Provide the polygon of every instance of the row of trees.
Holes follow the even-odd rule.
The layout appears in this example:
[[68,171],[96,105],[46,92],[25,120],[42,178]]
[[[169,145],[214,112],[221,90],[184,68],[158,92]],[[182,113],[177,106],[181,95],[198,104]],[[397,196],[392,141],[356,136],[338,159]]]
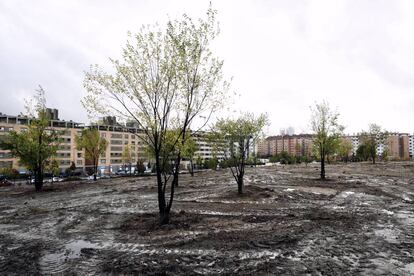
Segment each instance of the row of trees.
[[[179,169],[182,158],[189,159],[192,171],[196,148],[191,140],[191,131],[196,132],[206,126],[213,114],[222,109],[228,96],[229,83],[223,78],[223,61],[215,57],[210,49],[211,43],[219,33],[215,10],[210,7],[207,12],[206,19],[193,20],[185,14],[181,20],[169,21],[164,30],[158,26],[146,26],[134,35],[130,34],[120,60],[111,59],[112,67],[111,73],[106,72],[98,66],[92,66],[85,76],[84,85],[89,94],[81,101],[90,115],[114,115],[124,121],[135,121],[144,134],[137,137],[142,140],[155,163],[159,218],[161,224],[168,223],[174,198],[175,189],[179,183]],[[211,130],[211,141],[216,151],[224,160],[237,184],[239,193],[243,193],[245,169],[251,147],[260,136],[268,120],[266,115],[255,116],[246,112],[237,118],[219,119]],[[37,118],[33,119],[26,133],[12,133],[0,146],[9,150],[30,170],[34,172],[36,181],[36,190],[40,190],[42,186],[44,168],[55,153],[59,143],[56,132],[48,129],[48,121],[45,115],[45,104],[43,89],[37,100]],[[321,178],[325,179],[325,158],[330,155],[344,127],[338,123],[338,113],[332,111],[327,103],[321,103],[312,110],[312,129],[315,133],[314,146],[321,161]],[[95,180],[99,156],[106,150],[107,142],[96,129],[83,130],[80,137],[76,138],[77,148],[85,150],[85,158],[93,163]],[[129,152],[124,152],[124,156],[130,156]]]

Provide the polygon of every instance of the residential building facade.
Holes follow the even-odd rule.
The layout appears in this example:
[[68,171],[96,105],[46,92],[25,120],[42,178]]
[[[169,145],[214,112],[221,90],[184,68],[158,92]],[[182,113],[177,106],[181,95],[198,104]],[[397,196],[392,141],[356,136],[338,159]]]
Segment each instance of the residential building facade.
[[[312,155],[312,145],[313,135],[309,134],[301,134],[297,135],[283,135],[271,136],[259,142],[257,148],[259,157],[265,157],[274,156],[284,151],[293,156],[308,156]],[[407,133],[389,133],[385,144],[378,141],[376,150],[378,156],[383,156],[386,150],[388,160],[408,160],[414,156],[414,136]],[[352,144],[352,154],[356,155],[357,150],[361,142],[359,134],[352,135],[346,135],[342,138],[349,140]]]
[[[87,126],[83,124],[71,121],[59,120],[57,109],[47,109],[47,112],[50,125],[50,129],[56,130],[59,134],[59,147],[55,157],[62,171],[70,167],[73,162],[77,168],[84,170],[89,166],[92,166],[92,161],[85,159],[85,150],[78,150],[75,141],[76,136],[80,136],[83,129],[88,128],[98,129],[101,137],[106,139],[108,143],[106,150],[100,157],[98,161],[98,168],[102,173],[115,172],[126,164],[122,154],[127,146],[131,154],[131,164],[134,166],[139,159],[147,165],[153,159],[149,155],[144,140],[145,136],[142,130],[139,129],[135,123],[129,122],[124,125],[117,123],[116,117],[106,117],[101,119],[99,123],[93,124]],[[0,113],[0,138],[12,131],[20,132],[27,131],[30,122],[30,118],[22,116],[11,116]],[[209,141],[206,132],[198,132],[192,134],[196,143],[197,147],[194,158],[200,157],[202,161],[214,158],[223,159],[223,153],[218,153],[214,151],[213,146]],[[0,168],[11,167],[25,172],[25,168],[19,164],[18,159],[13,157],[9,151],[0,149]],[[183,167],[187,163],[183,162]]]
[[287,152],[289,155],[296,156],[309,156],[312,151],[312,135],[306,134],[300,134],[298,135],[283,135],[271,136],[259,142],[257,146],[257,155],[260,157],[265,157],[274,156],[283,152]]
[[[122,156],[125,148],[129,147],[131,154],[131,163],[135,164],[140,159],[144,161],[149,160],[143,141],[140,136],[144,135],[139,129],[132,127],[127,127],[116,123],[116,121],[110,121],[113,125],[106,125],[96,124],[88,126],[71,121],[59,120],[57,110],[51,110],[55,112],[46,112],[53,115],[49,119],[50,129],[58,132],[59,136],[59,146],[55,158],[58,162],[60,168],[63,170],[70,167],[73,162],[77,168],[85,169],[86,166],[92,165],[90,161],[85,159],[85,154],[84,150],[78,150],[75,141],[76,136],[81,135],[82,130],[86,128],[95,128],[99,130],[100,135],[108,141],[107,149],[100,157],[98,161],[98,166],[102,171],[107,170],[115,171],[123,165],[124,161]],[[30,118],[22,116],[11,116],[0,113],[0,137],[6,135],[11,131],[21,132],[27,130],[30,122]],[[25,171],[25,168],[19,164],[18,160],[11,155],[9,151],[0,149],[0,168],[9,167],[15,168],[21,171]]]

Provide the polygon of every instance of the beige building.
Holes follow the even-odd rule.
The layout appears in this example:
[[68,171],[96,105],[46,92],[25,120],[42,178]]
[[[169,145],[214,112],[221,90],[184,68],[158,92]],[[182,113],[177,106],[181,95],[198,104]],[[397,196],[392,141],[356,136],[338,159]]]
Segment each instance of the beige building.
[[[145,153],[145,147],[141,138],[142,134],[137,128],[124,126],[117,124],[115,120],[113,125],[96,125],[88,126],[70,121],[58,120],[57,111],[48,109],[50,117],[50,128],[59,132],[59,137],[60,141],[58,150],[55,159],[59,162],[59,167],[63,170],[71,166],[72,162],[79,168],[85,169],[86,166],[91,165],[85,158],[84,150],[77,150],[75,141],[75,137],[79,135],[84,128],[96,128],[99,130],[101,137],[105,138],[108,142],[107,151],[99,158],[98,165],[101,170],[112,171],[116,171],[123,165],[124,161],[122,157],[122,153],[126,147],[130,147],[131,157],[131,163],[134,164],[140,159],[144,161],[149,160]],[[19,116],[11,116],[0,114],[0,137],[6,135],[12,130],[18,132],[27,131],[30,118]],[[24,171],[26,169],[20,165],[17,159],[12,157],[9,151],[0,149],[0,168],[11,167]]]
[[257,152],[259,157],[265,157],[274,156],[283,152],[287,152],[289,155],[296,156],[310,156],[312,149],[312,135],[306,134],[300,134],[298,135],[283,135],[271,136],[259,142],[257,146]]
[[[127,163],[123,158],[123,152],[127,146],[131,153],[131,163],[134,167],[138,160],[142,161],[146,164],[151,158],[147,153],[145,144],[143,140],[144,134],[134,123],[129,123],[122,125],[117,123],[115,117],[106,117],[102,119],[100,123],[87,126],[70,121],[59,120],[57,109],[47,109],[48,115],[50,119],[50,128],[59,132],[60,136],[60,144],[55,159],[59,162],[59,167],[63,170],[70,167],[73,162],[77,168],[84,169],[92,165],[91,161],[85,159],[85,154],[83,150],[77,150],[75,140],[76,136],[81,135],[81,131],[86,128],[95,128],[99,130],[101,136],[107,140],[108,144],[105,153],[101,155],[98,161],[98,168],[102,173],[115,172]],[[0,137],[13,130],[19,132],[27,130],[31,119],[26,117],[5,115],[0,113]],[[214,158],[223,159],[223,153],[214,153],[212,144],[208,140],[205,131],[192,134],[198,147],[194,157],[200,156],[202,160],[208,160]],[[17,159],[12,157],[9,151],[0,149],[0,168],[8,167],[12,167],[25,172],[25,168],[20,165]],[[183,166],[187,165],[184,159]]]
[[[387,140],[388,144],[387,145],[388,155],[389,159],[396,160],[409,160],[410,158],[409,143],[409,134],[407,133],[390,133]],[[379,148],[377,148],[378,152]],[[383,150],[384,151],[385,147]]]

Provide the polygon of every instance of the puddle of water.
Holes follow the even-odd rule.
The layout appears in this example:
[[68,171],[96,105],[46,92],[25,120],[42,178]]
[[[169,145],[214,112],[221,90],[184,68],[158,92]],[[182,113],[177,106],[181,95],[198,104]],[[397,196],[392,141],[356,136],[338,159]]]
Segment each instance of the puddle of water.
[[68,254],[68,258],[75,258],[80,256],[80,253],[81,249],[86,248],[98,249],[103,248],[103,246],[93,243],[83,240],[76,240],[65,245],[65,248],[67,252],[71,252]]
[[292,192],[296,190],[295,189],[289,188],[285,189],[284,191],[288,192]]
[[102,243],[98,244],[83,240],[74,240],[64,245],[63,251],[43,255],[39,262],[42,269],[43,273],[48,274],[61,274],[72,270],[70,263],[66,263],[73,259],[79,258],[81,254],[81,250],[84,248],[101,249],[109,245],[109,243],[107,244]]
[[337,192],[337,190],[329,188],[313,187],[299,187],[298,190],[309,193],[319,194],[328,195],[335,195]]

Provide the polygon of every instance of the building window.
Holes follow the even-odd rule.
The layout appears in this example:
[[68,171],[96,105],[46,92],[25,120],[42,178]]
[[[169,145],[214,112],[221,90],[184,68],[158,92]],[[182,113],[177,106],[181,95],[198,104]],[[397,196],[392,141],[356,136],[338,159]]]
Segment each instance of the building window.
[[102,159],[101,158],[100,163],[106,163],[106,159]]
[[81,160],[77,160],[77,165],[82,165],[83,163],[83,161]]
[[13,127],[8,127],[0,126],[0,132],[9,132],[13,130]]
[[13,164],[13,162],[11,161],[0,161],[0,168],[11,168]]
[[77,153],[77,157],[80,158],[82,158],[82,153]]
[[114,145],[122,145],[122,141],[120,140],[111,140],[110,143]]

